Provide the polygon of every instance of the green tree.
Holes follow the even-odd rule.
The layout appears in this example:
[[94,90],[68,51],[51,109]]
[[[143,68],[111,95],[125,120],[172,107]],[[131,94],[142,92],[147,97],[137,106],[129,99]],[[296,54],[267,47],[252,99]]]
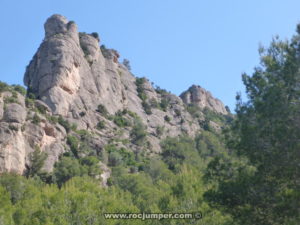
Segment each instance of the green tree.
[[13,207],[10,200],[10,196],[8,192],[4,188],[0,186],[0,224],[7,225],[14,225],[12,216],[13,212]]
[[25,173],[25,174],[27,177],[31,177],[35,175],[39,175],[42,171],[41,170],[43,166],[45,161],[47,158],[47,153],[41,151],[39,147],[37,145],[35,149],[31,154],[30,152],[29,157],[30,165],[28,165],[27,169]]
[[136,118],[134,122],[134,125],[131,131],[130,136],[132,138],[132,142],[137,145],[141,145],[140,146],[144,144],[146,140],[147,134],[146,128],[145,126],[139,118]]
[[250,165],[256,167],[255,172],[250,173],[237,168],[238,175],[221,180],[217,189],[208,194],[210,200],[224,207],[244,224],[261,224],[265,225],[294,224],[299,223],[300,197],[300,167],[299,143],[300,137],[300,93],[299,89],[300,81],[300,28],[297,33],[290,41],[282,41],[275,37],[268,49],[260,48],[261,60],[261,66],[256,68],[252,76],[242,75],[249,101],[242,103],[241,96],[237,96],[236,120],[232,128],[231,135],[228,139],[228,146],[239,155],[248,158]]
[[56,164],[55,162],[54,175],[54,179],[59,186],[60,186],[67,181],[73,177],[82,175],[82,170],[81,166],[78,161],[78,160],[68,157],[62,157]]

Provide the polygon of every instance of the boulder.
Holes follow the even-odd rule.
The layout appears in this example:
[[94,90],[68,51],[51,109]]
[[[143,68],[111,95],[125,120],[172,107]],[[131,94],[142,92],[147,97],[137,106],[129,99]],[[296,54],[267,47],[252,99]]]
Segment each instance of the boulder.
[[23,123],[25,121],[27,113],[25,108],[23,107],[19,104],[15,103],[7,104],[4,112],[4,121],[7,122]]

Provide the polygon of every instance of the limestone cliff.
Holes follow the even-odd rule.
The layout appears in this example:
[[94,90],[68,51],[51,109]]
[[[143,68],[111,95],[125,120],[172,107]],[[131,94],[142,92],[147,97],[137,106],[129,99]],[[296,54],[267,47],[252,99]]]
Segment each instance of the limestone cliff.
[[213,97],[211,93],[198,85],[192,85],[187,91],[183,92],[180,96],[184,103],[188,105],[193,104],[197,106],[201,109],[207,108],[218,113],[224,114],[224,115],[228,114],[228,113],[224,105],[220,100]]
[[[30,153],[37,149],[47,153],[48,157],[44,166],[45,171],[51,171],[55,163],[61,154],[70,150],[67,140],[68,134],[77,135],[81,129],[90,134],[88,145],[98,153],[104,151],[104,147],[108,142],[136,151],[144,151],[148,154],[154,154],[160,151],[160,141],[167,136],[176,136],[185,134],[193,136],[202,130],[201,122],[205,119],[203,113],[199,111],[200,117],[195,118],[186,110],[187,105],[194,104],[200,109],[207,108],[217,113],[228,114],[222,102],[216,99],[208,92],[198,86],[193,86],[179,97],[160,89],[155,89],[146,78],[137,78],[130,72],[126,66],[118,62],[119,55],[116,50],[100,47],[100,40],[97,33],[88,34],[79,32],[76,24],[60,15],[53,15],[45,22],[45,38],[28,66],[23,80],[28,89],[26,98],[20,94],[10,90],[1,93],[0,102],[0,172],[8,172],[23,173],[30,164]],[[142,141],[137,141],[133,129],[138,120],[142,123],[147,134]]]

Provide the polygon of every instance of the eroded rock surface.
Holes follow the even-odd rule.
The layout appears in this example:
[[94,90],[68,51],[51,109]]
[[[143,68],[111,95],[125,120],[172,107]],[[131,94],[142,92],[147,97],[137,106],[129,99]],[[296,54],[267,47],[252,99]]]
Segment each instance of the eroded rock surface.
[[[116,50],[100,47],[100,39],[97,34],[79,33],[76,24],[60,15],[53,15],[45,22],[45,37],[26,70],[24,82],[28,89],[28,96],[34,95],[37,100],[29,99],[25,100],[24,96],[19,95],[11,102],[5,103],[5,98],[12,98],[12,93],[4,93],[0,98],[0,172],[14,172],[22,174],[30,164],[29,155],[37,149],[46,152],[48,156],[43,168],[47,172],[53,170],[54,163],[58,160],[61,154],[71,150],[67,141],[67,135],[80,136],[83,130],[89,134],[87,144],[98,154],[104,151],[104,146],[109,142],[133,151],[146,151],[152,154],[160,152],[160,141],[168,136],[173,137],[184,134],[193,136],[202,130],[200,120],[204,119],[202,113],[199,117],[195,118],[185,109],[190,103],[195,104],[202,109],[206,107],[218,113],[228,114],[223,104],[200,86],[193,86],[179,97],[160,89],[155,89],[147,79],[138,79],[122,64],[118,62],[119,54]],[[142,144],[132,141],[132,132],[137,120],[141,121],[148,135]],[[105,184],[110,172],[103,162],[104,171],[103,180]],[[116,121],[121,117],[129,122],[123,126]],[[100,106],[106,109],[105,113],[99,111]]]
[[192,85],[187,91],[183,92],[180,96],[185,104],[190,105],[188,104],[192,104],[196,105],[202,109],[207,108],[218,113],[224,114],[224,115],[228,114],[228,113],[224,105],[220,100],[213,97],[211,93],[198,85]]

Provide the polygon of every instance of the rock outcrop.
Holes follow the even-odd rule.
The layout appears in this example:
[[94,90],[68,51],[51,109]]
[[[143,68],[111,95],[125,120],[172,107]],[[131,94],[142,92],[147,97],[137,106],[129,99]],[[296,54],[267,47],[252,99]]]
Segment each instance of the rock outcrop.
[[192,85],[187,91],[183,92],[180,96],[184,103],[188,105],[193,104],[197,106],[201,109],[203,109],[207,108],[218,113],[222,114],[227,115],[228,113],[224,105],[220,100],[213,97],[211,93],[198,85]]
[[[67,140],[68,135],[79,135],[84,132],[89,134],[87,145],[99,154],[104,151],[104,146],[108,143],[134,151],[144,151],[150,154],[160,153],[160,141],[168,136],[177,136],[183,134],[193,136],[202,131],[201,122],[202,118],[195,118],[185,109],[188,104],[195,104],[202,108],[206,107],[218,113],[227,114],[223,104],[208,92],[198,86],[193,86],[179,97],[160,89],[155,89],[147,79],[134,77],[126,66],[118,62],[119,54],[116,50],[100,47],[100,38],[96,33],[88,34],[78,32],[77,25],[73,22],[60,15],[53,15],[45,22],[45,38],[28,66],[24,78],[24,83],[28,88],[27,99],[20,94],[11,101],[9,92],[0,94],[0,172],[13,172],[22,174],[30,164],[30,154],[37,149],[46,152],[48,156],[44,166],[45,171],[50,172],[61,154],[70,150],[69,144]],[[143,128],[148,135],[140,142],[135,141],[134,126],[139,123],[143,124]],[[37,100],[32,100],[34,95]]]
[[20,104],[14,103],[10,103],[12,104],[7,104],[6,109],[4,115],[4,121],[7,122],[23,123],[25,121],[26,117],[26,109],[22,106]]

